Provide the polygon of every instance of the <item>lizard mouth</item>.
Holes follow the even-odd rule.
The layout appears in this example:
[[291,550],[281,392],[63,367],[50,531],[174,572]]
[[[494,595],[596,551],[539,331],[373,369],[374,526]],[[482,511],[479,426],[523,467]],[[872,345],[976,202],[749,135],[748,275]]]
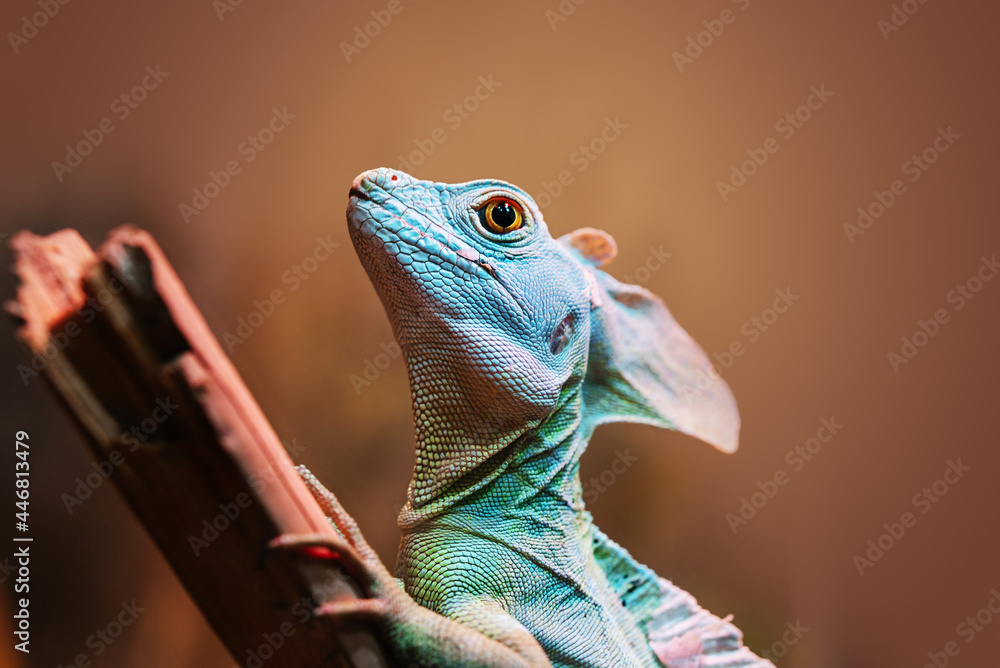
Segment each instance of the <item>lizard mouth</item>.
[[[454,243],[455,235],[444,227],[425,216],[419,216],[420,220],[412,219],[419,214],[411,210],[408,217],[395,210],[388,204],[393,198],[392,194],[384,191],[378,193],[384,197],[376,199],[359,188],[351,187],[347,214],[352,235],[377,247],[401,265],[410,263],[400,261],[400,247],[406,247],[417,253],[433,256],[444,264],[457,270],[484,278],[482,272],[496,279],[496,271],[490,262],[477,251],[464,244]],[[389,248],[394,248],[396,252],[389,252]]]

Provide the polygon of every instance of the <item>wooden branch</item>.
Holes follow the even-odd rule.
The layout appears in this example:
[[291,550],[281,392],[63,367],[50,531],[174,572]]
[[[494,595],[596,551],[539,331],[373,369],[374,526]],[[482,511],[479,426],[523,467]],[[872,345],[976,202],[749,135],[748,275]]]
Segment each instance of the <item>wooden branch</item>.
[[280,534],[335,533],[295,471],[287,452],[151,235],[131,226],[116,229],[96,254],[73,229],[42,238],[23,231],[11,240],[21,281],[16,301],[6,307],[22,323],[17,335],[37,357],[33,359],[79,425],[98,459],[116,466],[111,477],[231,653],[241,665],[366,668],[391,667],[373,627],[347,624],[338,625],[310,613],[320,603],[359,595],[361,590],[348,574],[316,561],[267,550],[267,543]]

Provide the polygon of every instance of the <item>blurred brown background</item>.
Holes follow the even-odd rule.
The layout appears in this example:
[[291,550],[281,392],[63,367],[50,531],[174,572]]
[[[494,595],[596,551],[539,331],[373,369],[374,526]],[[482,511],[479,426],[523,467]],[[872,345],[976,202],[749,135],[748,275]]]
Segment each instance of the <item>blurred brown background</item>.
[[[3,158],[0,175],[2,233],[76,226],[96,245],[113,226],[132,221],[155,233],[217,334],[230,333],[275,288],[288,298],[231,356],[284,440],[341,498],[384,559],[395,561],[396,519],[412,466],[410,411],[404,365],[396,358],[366,385],[353,382],[393,339],[380,305],[351,249],[342,214],[352,177],[364,169],[412,160],[418,177],[453,182],[488,177],[507,179],[540,197],[565,169],[572,181],[542,209],[554,235],[587,225],[611,231],[621,249],[610,273],[651,287],[710,354],[736,394],[743,419],[741,450],[728,457],[678,434],[616,424],[599,431],[583,464],[589,487],[598,526],[720,616],[733,612],[751,647],[787,667],[852,668],[921,666],[953,640],[961,650],[949,665],[972,668],[998,665],[1000,619],[970,636],[958,625],[984,607],[1000,583],[997,387],[1000,280],[969,283],[969,300],[954,291],[999,252],[998,6],[988,3],[795,2],[746,0],[680,4],[644,2],[390,3],[281,2],[72,2],[45,18],[45,1],[14,0],[0,6]],[[12,435],[21,428],[32,434],[32,653],[15,655],[8,627],[0,660],[19,666],[65,666],[82,652],[97,666],[232,666],[147,537],[108,483],[68,514],[63,498],[93,469],[88,454],[38,377],[23,383],[16,366],[25,361],[4,321],[0,349],[4,489],[13,478]],[[907,510],[918,520],[862,577],[855,559]],[[780,470],[789,478],[744,526],[726,518]],[[949,318],[905,365],[888,359],[940,308]],[[241,170],[188,222],[181,210],[232,159]],[[898,178],[901,195],[860,236],[844,229]],[[724,199],[718,184],[770,138],[768,160]],[[71,172],[54,166],[104,120],[114,128]],[[340,247],[298,286],[287,276],[327,236]],[[935,503],[914,499],[956,460],[971,468]],[[133,599],[144,611],[110,646],[92,640]],[[844,426],[808,462],[794,454],[830,419]],[[268,125],[277,108],[285,125],[261,151],[242,142]],[[9,626],[12,584],[9,559],[4,565],[3,627]],[[933,145],[940,129],[952,137],[927,153],[926,171],[907,162]],[[624,450],[639,460],[620,475],[607,473]],[[799,297],[774,320],[775,290]],[[373,11],[387,23],[365,42]],[[744,353],[730,360],[721,354],[738,341]],[[0,293],[11,296],[14,280],[5,271]]]

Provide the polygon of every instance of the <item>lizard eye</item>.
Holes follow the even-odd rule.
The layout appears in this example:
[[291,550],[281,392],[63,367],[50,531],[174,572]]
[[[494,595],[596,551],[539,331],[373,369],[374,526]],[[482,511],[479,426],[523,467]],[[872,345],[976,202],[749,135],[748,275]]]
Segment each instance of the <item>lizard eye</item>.
[[520,228],[523,223],[523,216],[521,208],[516,202],[506,198],[494,198],[485,203],[477,212],[483,226],[496,233],[503,234]]

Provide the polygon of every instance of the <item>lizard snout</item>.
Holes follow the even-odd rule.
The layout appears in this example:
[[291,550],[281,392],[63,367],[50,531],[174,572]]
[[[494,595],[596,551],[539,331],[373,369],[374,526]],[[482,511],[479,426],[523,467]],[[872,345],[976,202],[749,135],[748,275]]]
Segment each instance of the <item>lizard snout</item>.
[[416,180],[405,173],[388,168],[374,168],[361,173],[353,180],[351,191],[353,197],[357,192],[359,197],[366,198],[367,193],[373,189],[379,189],[387,191],[391,190],[395,187],[412,183]]
[[369,176],[374,170],[368,170],[356,176],[352,183],[349,193],[349,197],[364,200],[371,200],[367,192],[370,188],[371,180]]

